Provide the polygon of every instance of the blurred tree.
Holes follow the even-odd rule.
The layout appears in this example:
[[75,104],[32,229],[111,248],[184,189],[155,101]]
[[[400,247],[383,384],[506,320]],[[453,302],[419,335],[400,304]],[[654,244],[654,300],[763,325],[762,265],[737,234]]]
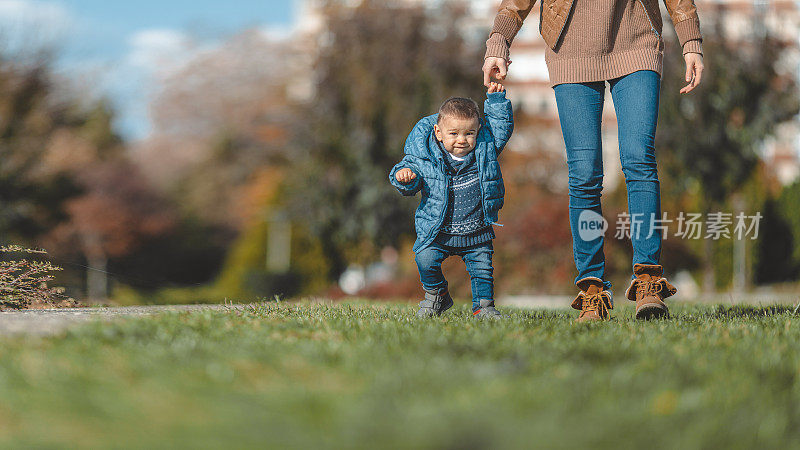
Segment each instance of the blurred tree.
[[785,187],[778,197],[766,200],[763,210],[764,218],[757,249],[758,257],[755,273],[756,283],[766,283],[796,280],[800,274],[800,216],[798,212],[800,208],[800,180]]
[[366,0],[354,8],[337,1],[327,2],[323,8],[326,32],[322,34],[316,65],[315,97],[307,106],[296,123],[299,144],[292,165],[287,201],[295,219],[307,225],[312,235],[321,242],[325,257],[330,261],[331,278],[337,277],[349,262],[366,262],[376,257],[380,248],[387,244],[396,245],[401,236],[413,233],[413,209],[417,202],[400,198],[387,180],[389,168],[402,158],[405,138],[415,123],[422,117],[436,112],[441,102],[450,96],[470,96],[481,104],[485,94],[478,68],[482,57],[482,42],[469,42],[461,35],[459,23],[465,11],[447,3],[435,7],[411,6]]
[[82,168],[79,181],[84,191],[81,195],[65,202],[65,209],[69,218],[51,231],[50,237],[61,244],[78,249],[88,263],[87,294],[90,300],[105,300],[108,295],[108,259],[128,255],[147,238],[164,234],[175,226],[176,217],[169,204],[155,194],[130,162],[121,158],[107,162],[101,162]]
[[[245,202],[250,220],[229,252],[215,285],[218,291],[224,293],[227,298],[245,299],[260,298],[270,298],[275,295],[292,295],[317,291],[326,287],[329,268],[325,266],[326,261],[320,250],[318,240],[310,239],[304,225],[300,223],[292,223],[288,247],[290,256],[284,267],[269,267],[270,252],[275,251],[274,237],[285,240],[288,236],[275,236],[271,239],[272,227],[276,226],[275,216],[283,216],[283,180],[287,175],[276,168],[261,168],[246,191]],[[281,259],[286,255],[280,255]]]
[[[232,237],[226,236],[226,232],[200,220],[196,217],[180,215],[179,209],[169,201],[170,210],[174,215],[175,223],[160,233],[138,233],[136,247],[123,255],[114,257],[109,260],[109,271],[115,273],[118,281],[128,287],[141,291],[144,296],[148,297],[161,288],[179,289],[183,287],[194,287],[203,285],[214,279],[218,274]],[[115,292],[120,283],[115,283],[111,295],[116,299]],[[150,192],[160,200],[165,201],[158,193]]]
[[[80,192],[80,188],[69,175],[70,167],[81,163],[86,157],[96,157],[91,141],[99,137],[94,134],[98,123],[104,120],[105,108],[103,104],[88,108],[73,99],[60,98],[54,86],[49,59],[39,59],[17,63],[0,57],[0,151],[0,241],[7,242],[11,240],[29,242],[64,219],[65,213],[61,207],[64,201]],[[107,141],[109,136],[101,136]]]
[[194,215],[211,224],[238,231],[249,218],[243,214],[238,201],[258,168],[267,165],[282,165],[285,161],[289,134],[295,115],[287,95],[289,80],[283,71],[275,70],[276,62],[285,60],[287,43],[273,40],[260,31],[253,29],[234,35],[216,47],[197,53],[185,62],[164,72],[156,95],[150,106],[154,128],[149,138],[138,146],[136,159],[146,176],[179,203],[187,214]]
[[[159,89],[150,106],[154,128],[147,140],[137,146],[135,157],[144,174],[168,197],[181,206],[182,219],[174,233],[177,240],[158,238],[146,245],[153,251],[165,248],[183,249],[177,253],[195,255],[192,261],[200,264],[170,264],[168,269],[181,279],[196,284],[216,278],[215,282],[199,289],[206,295],[220,293],[219,299],[252,295],[269,296],[275,292],[291,293],[297,290],[294,273],[304,274],[308,271],[294,266],[298,258],[293,258],[292,274],[269,273],[264,266],[268,228],[264,218],[272,209],[279,210],[284,206],[275,201],[273,193],[282,180],[282,169],[286,164],[292,127],[296,122],[297,113],[289,97],[292,79],[286,76],[294,61],[286,56],[293,44],[287,37],[275,38],[258,29],[250,29],[237,34],[215,46],[194,54],[188,60],[167,68],[162,75]],[[184,290],[168,289],[167,297],[193,296],[194,288]],[[159,261],[174,261],[174,254],[165,254]],[[180,242],[193,243],[188,249]],[[282,70],[275,70],[279,60]],[[300,244],[293,239],[291,245]]]
[[[715,19],[714,33],[707,33],[704,42],[704,71],[702,84],[687,96],[678,93],[684,84],[685,66],[680,51],[665,51],[665,56],[659,124],[657,136],[661,174],[664,180],[662,197],[692,196],[702,214],[720,209],[728,198],[743,186],[753,173],[758,161],[760,144],[773,132],[776,126],[797,114],[800,103],[793,74],[778,72],[787,45],[766,34],[748,36],[745,40],[732,40],[724,34],[724,16],[721,12]],[[704,290],[711,291],[715,285],[713,258],[714,241],[705,238],[703,242]]]
[[[58,280],[77,296],[87,274],[83,266],[89,266],[88,279],[92,297],[104,297],[108,260],[123,260],[134,254],[141,256],[142,245],[173,228],[175,207],[158,196],[127,158],[126,147],[112,127],[113,113],[107,102],[82,91],[74,90],[70,80],[55,77],[47,52],[44,56],[15,59],[0,58],[0,185],[0,243],[18,242],[33,246],[43,246],[66,268]],[[149,265],[144,257],[138,264]],[[151,262],[156,252],[150,252]]]
[[791,236],[788,240],[793,244],[787,243],[786,247],[792,251],[791,258],[787,259],[788,272],[794,271],[794,278],[788,278],[794,280],[800,271],[800,214],[797,212],[800,211],[800,181],[797,181],[784,189],[777,201],[777,206],[780,214],[786,222],[785,223],[791,231]]

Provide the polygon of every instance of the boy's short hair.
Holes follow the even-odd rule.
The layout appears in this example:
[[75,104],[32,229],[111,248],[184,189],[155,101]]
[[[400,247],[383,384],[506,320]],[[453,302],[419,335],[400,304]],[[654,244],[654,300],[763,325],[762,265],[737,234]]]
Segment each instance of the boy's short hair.
[[443,117],[452,117],[460,119],[476,119],[480,120],[479,108],[476,102],[470,98],[456,97],[451,97],[444,102],[440,107],[437,123],[441,122]]

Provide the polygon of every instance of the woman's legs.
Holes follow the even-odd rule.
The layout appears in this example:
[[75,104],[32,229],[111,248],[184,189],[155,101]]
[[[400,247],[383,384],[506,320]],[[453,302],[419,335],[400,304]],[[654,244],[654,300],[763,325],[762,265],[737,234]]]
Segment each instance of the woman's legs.
[[[569,176],[569,212],[573,243],[573,254],[578,273],[575,282],[587,277],[594,277],[604,281],[605,263],[603,249],[604,238],[601,232],[597,232],[597,225],[602,223],[601,197],[603,174],[601,130],[601,120],[604,100],[605,82],[592,82],[590,83],[572,83],[560,84],[554,87],[560,122],[565,145]],[[611,284],[605,281],[605,288],[610,290]]]
[[[565,143],[569,173],[570,222],[573,238],[573,253],[578,274],[575,281],[588,277],[604,279],[603,234],[590,232],[591,220],[602,215],[600,200],[603,180],[601,121],[604,100],[605,82],[559,84],[554,87],[560,122]],[[661,231],[654,227],[656,220],[661,219],[660,206],[660,187],[658,179],[654,144],[660,93],[660,77],[656,71],[642,70],[609,81],[618,121],[620,156],[628,193],[630,221],[641,223],[632,230],[631,237],[634,254],[632,264],[659,264],[661,250]],[[610,289],[610,283],[605,281],[606,288]]]
[[654,227],[661,218],[660,205],[660,187],[658,177],[654,142],[658,115],[660,87],[660,77],[658,73],[650,70],[641,70],[609,81],[612,96],[617,116],[621,164],[626,181],[630,219],[632,224],[638,222],[642,225],[631,227],[631,238],[633,249],[633,264],[659,264],[662,240],[661,230]]

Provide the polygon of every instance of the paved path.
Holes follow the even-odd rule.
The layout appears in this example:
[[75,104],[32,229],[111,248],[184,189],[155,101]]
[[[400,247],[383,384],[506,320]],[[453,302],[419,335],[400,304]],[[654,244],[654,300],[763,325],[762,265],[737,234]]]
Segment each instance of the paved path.
[[195,311],[206,309],[220,310],[226,308],[222,303],[213,305],[186,305],[152,306],[104,307],[45,309],[0,312],[0,336],[21,334],[42,336],[56,334],[70,326],[95,320],[109,320],[121,317],[128,317],[143,316],[167,312]]

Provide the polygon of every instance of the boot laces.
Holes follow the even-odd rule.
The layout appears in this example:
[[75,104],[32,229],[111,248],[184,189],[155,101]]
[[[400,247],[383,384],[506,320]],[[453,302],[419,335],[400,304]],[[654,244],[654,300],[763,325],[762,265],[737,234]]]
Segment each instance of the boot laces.
[[592,311],[596,312],[602,318],[608,317],[609,312],[606,303],[602,297],[602,292],[594,294],[589,295],[585,294],[582,305],[582,315]]
[[637,293],[640,294],[640,297],[649,294],[657,295],[662,291],[663,287],[662,283],[658,281],[639,281],[637,284]]

